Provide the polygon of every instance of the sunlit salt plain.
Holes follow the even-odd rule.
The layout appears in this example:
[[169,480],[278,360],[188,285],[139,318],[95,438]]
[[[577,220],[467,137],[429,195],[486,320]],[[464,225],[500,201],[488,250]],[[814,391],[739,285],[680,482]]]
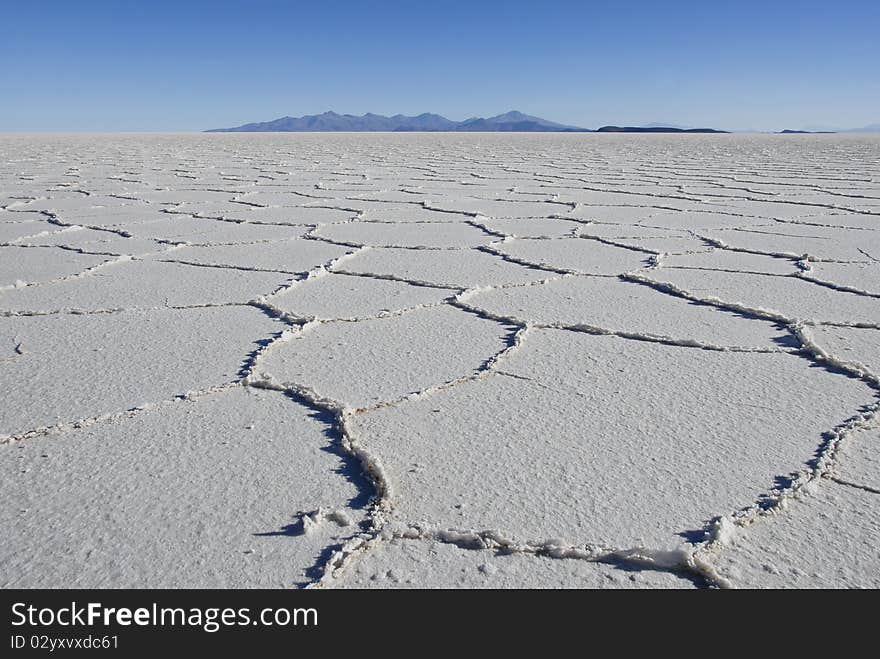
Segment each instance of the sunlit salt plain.
[[0,136],[0,460],[3,470],[0,516],[0,585],[7,587],[590,587],[879,587],[880,576],[880,138],[864,136],[353,134]]

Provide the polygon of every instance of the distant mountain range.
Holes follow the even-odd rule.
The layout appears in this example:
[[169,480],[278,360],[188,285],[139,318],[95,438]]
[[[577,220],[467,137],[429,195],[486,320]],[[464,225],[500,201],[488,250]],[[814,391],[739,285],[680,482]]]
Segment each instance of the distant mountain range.
[[[595,130],[562,124],[516,111],[512,111],[488,118],[475,117],[460,121],[454,121],[437,114],[425,113],[413,116],[398,114],[391,117],[370,113],[359,116],[328,111],[321,114],[298,117],[283,117],[271,121],[245,124],[237,127],[212,129],[204,132],[433,132],[612,132],[635,133],[707,133],[752,132],[756,131],[727,131],[710,128],[695,128],[669,123],[651,123],[638,126],[603,126]],[[815,132],[880,133],[880,124],[872,124],[858,129],[837,129],[822,127],[808,127],[803,130],[784,129],[780,134],[791,134]]]
[[329,111],[319,115],[308,115],[301,117],[284,117],[267,122],[253,123],[231,128],[213,129],[205,132],[324,132],[332,131],[373,132],[377,131],[400,132],[423,131],[437,132],[591,132],[587,129],[565,125],[515,111],[487,118],[476,117],[457,122],[436,114],[426,113],[415,116],[395,115],[390,117],[369,113],[359,116]]

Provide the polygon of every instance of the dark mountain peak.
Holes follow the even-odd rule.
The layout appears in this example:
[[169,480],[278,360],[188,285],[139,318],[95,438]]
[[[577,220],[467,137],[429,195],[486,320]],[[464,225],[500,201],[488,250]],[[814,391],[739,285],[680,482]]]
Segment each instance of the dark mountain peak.
[[536,118],[515,110],[512,110],[505,113],[497,115],[488,119],[491,121],[513,121],[534,120]]
[[525,114],[518,111],[513,110],[508,112],[491,117],[483,120],[492,123],[526,122],[528,121],[542,123],[549,125],[561,125],[541,118]]

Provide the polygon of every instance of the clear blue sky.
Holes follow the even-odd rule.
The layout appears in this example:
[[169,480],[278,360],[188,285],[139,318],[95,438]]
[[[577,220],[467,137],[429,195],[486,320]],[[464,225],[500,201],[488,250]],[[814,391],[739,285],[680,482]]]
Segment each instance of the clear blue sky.
[[737,0],[597,2],[381,1],[370,2],[269,0],[196,2],[151,0],[81,1],[0,0],[0,130],[195,130],[332,110],[342,113],[415,114],[430,110],[458,120],[516,109],[553,120],[592,128],[606,123],[637,124],[658,121],[736,129],[818,126],[856,127],[880,121],[880,0]]

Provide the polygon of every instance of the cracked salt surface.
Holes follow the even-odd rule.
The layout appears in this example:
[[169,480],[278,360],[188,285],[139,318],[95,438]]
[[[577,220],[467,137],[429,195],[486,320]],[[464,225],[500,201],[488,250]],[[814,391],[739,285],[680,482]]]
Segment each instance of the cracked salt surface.
[[523,239],[502,244],[499,248],[499,252],[513,259],[535,264],[541,267],[562,272],[615,275],[644,266],[649,252],[654,251],[647,247],[640,251],[619,247],[584,238],[549,240]]
[[145,309],[170,306],[203,306],[233,304],[244,304],[262,295],[271,294],[290,282],[292,275],[275,272],[261,272],[231,268],[201,266],[173,262],[170,254],[165,254],[162,261],[118,260],[84,274],[31,287],[0,291],[0,314],[66,310],[93,311],[134,308]]
[[344,224],[326,225],[317,229],[313,236],[362,245],[382,245],[392,247],[435,248],[466,248],[486,244],[495,238],[473,226],[447,223],[412,223],[402,226],[398,224],[373,222],[353,222]]
[[[711,250],[692,254],[664,255],[662,259],[662,268],[685,268],[709,270],[721,270],[735,272],[751,272],[788,275],[796,273],[800,270],[795,259],[783,258],[739,252],[728,251],[723,249],[716,248]],[[812,264],[815,269],[817,264]]]
[[208,218],[198,218],[176,212],[166,213],[162,220],[141,223],[128,230],[135,237],[167,241],[175,243],[206,244],[243,243],[286,239],[300,236],[306,232],[305,228],[280,226],[229,221],[223,222]]
[[39,247],[19,247],[0,247],[0,291],[30,284],[49,281],[78,274],[109,260],[107,256],[100,256],[77,253],[73,251]]
[[495,219],[479,218],[480,224],[491,231],[504,235],[522,238],[560,238],[573,235],[582,227],[584,231],[593,226],[587,227],[577,222],[560,219],[527,218],[505,219]]
[[[256,364],[256,373],[269,375],[273,381],[298,383],[313,390],[319,395],[355,408],[372,406],[398,399],[473,374],[495,355],[506,348],[513,329],[448,306],[435,308],[417,309],[404,315],[365,320],[355,323],[340,322],[309,327],[272,347]],[[309,363],[309,355],[322,355],[321,369],[311,369]]]
[[[349,221],[357,215],[356,211],[332,208],[299,206],[281,208],[252,206],[240,204],[230,204],[222,210],[217,210],[216,206],[206,207],[198,207],[183,205],[177,209],[182,212],[187,212],[191,211],[205,217],[219,217],[224,219],[248,223],[297,227]],[[299,201],[304,204],[310,200],[303,198]]]
[[767,218],[757,217],[745,217],[740,214],[729,214],[701,211],[682,211],[673,213],[665,212],[654,214],[639,223],[648,227],[660,228],[681,229],[703,232],[713,229],[721,229],[733,227],[750,227],[765,226],[771,223]]
[[778,519],[756,525],[718,554],[716,561],[718,573],[736,587],[757,588],[797,587],[802,588],[880,588],[880,577],[877,568],[877,548],[880,544],[880,510],[877,499],[878,495],[831,482],[815,493],[803,495],[790,503]]
[[[373,208],[364,211],[361,217],[364,221],[373,222],[390,222],[402,224],[415,223],[445,223],[460,224],[469,218],[456,213],[451,213],[432,210],[417,205],[413,205],[402,208],[398,207],[387,210],[380,208]],[[414,202],[419,197],[413,197]]]
[[113,207],[99,208],[87,208],[72,212],[68,211],[48,214],[57,222],[61,222],[61,226],[79,225],[110,230],[123,230],[133,234],[133,228],[141,224],[163,220],[168,216],[161,207],[155,207],[144,205],[122,205]]
[[372,248],[357,254],[342,267],[336,269],[355,273],[407,280],[425,284],[462,288],[477,286],[490,286],[508,283],[519,283],[544,279],[548,274],[542,269],[526,267],[506,261],[491,253],[473,250],[463,251],[415,250],[393,248]]
[[389,314],[427,305],[437,304],[451,296],[453,292],[448,289],[428,286],[418,286],[403,282],[366,276],[355,276],[330,273],[323,276],[315,276],[267,297],[266,301],[279,309],[296,317],[326,319],[356,319]]
[[430,198],[427,207],[471,215],[478,215],[502,218],[527,217],[558,215],[562,215],[571,210],[572,205],[563,203],[535,202],[500,201],[489,199],[476,199],[463,196],[452,200],[445,198]]
[[401,587],[829,587],[878,585],[878,456],[880,185],[874,171],[880,140],[863,136],[726,136],[678,135],[226,135],[0,136],[6,158],[0,165],[0,450],[6,506],[0,513],[0,583],[5,586]]
[[648,272],[645,280],[668,284],[688,295],[701,300],[779,315],[787,318],[848,325],[865,324],[871,326],[880,326],[880,306],[877,299],[846,291],[837,291],[799,278],[777,277],[760,274],[719,271],[701,271],[663,268]]
[[253,307],[221,307],[204,309],[168,309],[140,310],[106,314],[0,317],[0,335],[6,341],[18,340],[28,349],[20,358],[3,364],[4,404],[0,414],[0,436],[17,436],[32,429],[72,422],[149,404],[190,392],[235,381],[249,354],[258,349],[260,341],[285,326]]
[[243,270],[268,271],[297,274],[306,272],[317,266],[351,252],[351,248],[311,241],[300,238],[292,238],[285,240],[274,241],[256,246],[248,245],[237,245],[183,246],[170,253],[154,255],[154,259],[201,265],[238,268]]
[[46,221],[38,220],[28,220],[19,222],[13,221],[7,221],[8,215],[0,214],[0,242],[5,243],[14,242],[18,242],[25,238],[55,231],[61,228]]
[[280,393],[236,387],[185,401],[176,401],[113,423],[105,422],[70,431],[63,438],[43,437],[0,450],[5,494],[16,501],[0,510],[0,525],[9,531],[0,550],[0,583],[5,587],[49,588],[60,583],[80,587],[289,587],[308,581],[311,568],[320,563],[325,548],[357,532],[361,511],[352,508],[347,525],[327,523],[307,534],[296,512],[317,504],[345,509],[361,497],[357,485],[339,476],[350,468],[340,457],[328,451],[328,424],[320,415]]
[[624,200],[621,205],[583,204],[578,206],[567,215],[571,217],[597,222],[617,224],[632,226],[652,216],[662,209],[646,206],[640,206]]
[[775,254],[797,258],[803,255],[809,255],[812,259],[820,261],[869,261],[871,257],[866,257],[865,250],[871,253],[880,253],[880,235],[872,231],[852,231],[817,226],[799,227],[790,225],[781,230],[778,226],[747,229],[737,229],[701,232],[708,238],[719,242],[732,249],[756,253]]
[[406,522],[432,521],[446,528],[493,529],[527,542],[559,537],[572,544],[598,543],[604,546],[676,548],[686,542],[679,534],[704,528],[716,510],[733,511],[748,505],[773,487],[775,476],[804,467],[820,444],[823,430],[835,427],[875,396],[864,382],[815,367],[795,355],[707,351],[554,330],[536,330],[501,364],[493,377],[439,392],[433,396],[362,414],[353,419],[353,432],[372,454],[380,455],[396,490],[395,511]]
[[650,287],[613,278],[599,277],[564,277],[541,284],[478,291],[463,300],[467,305],[496,316],[505,317],[521,322],[595,331],[607,330],[645,339],[664,339],[708,347],[733,348],[779,349],[797,346],[788,332],[774,324],[720,311],[713,307],[658,293]]
[[16,245],[71,248],[89,254],[124,256],[122,255],[139,256],[168,249],[173,245],[154,240],[125,237],[104,231],[74,226],[65,228],[56,227],[57,231],[24,238],[15,242]]
[[677,255],[712,251],[711,247],[699,238],[681,237],[656,237],[628,238],[613,239],[614,243],[621,246],[651,251],[661,254]]

